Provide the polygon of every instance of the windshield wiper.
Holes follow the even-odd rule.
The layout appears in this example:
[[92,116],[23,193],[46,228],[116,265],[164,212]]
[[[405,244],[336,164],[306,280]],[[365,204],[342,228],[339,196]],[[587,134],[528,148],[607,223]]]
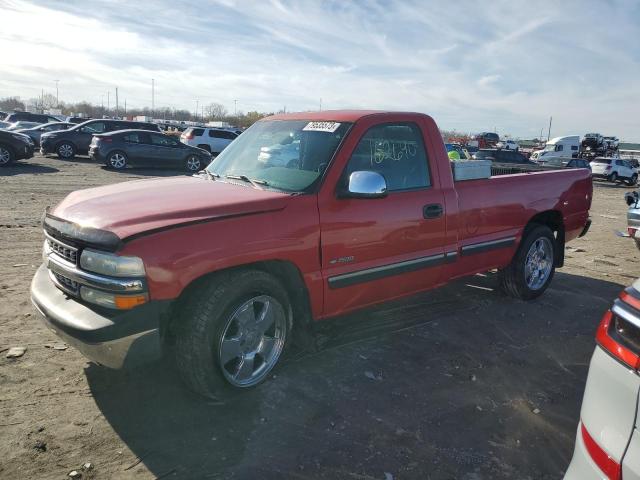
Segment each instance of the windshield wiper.
[[210,171],[206,169],[202,170],[197,173],[199,175],[206,174],[208,179],[213,180],[217,179],[215,178],[220,178],[220,175],[216,173]]
[[236,175],[233,174],[229,175],[225,175],[225,178],[241,180],[250,183],[254,188],[263,189],[261,186],[266,186],[270,185],[266,181],[262,180],[258,180],[252,179],[245,175]]

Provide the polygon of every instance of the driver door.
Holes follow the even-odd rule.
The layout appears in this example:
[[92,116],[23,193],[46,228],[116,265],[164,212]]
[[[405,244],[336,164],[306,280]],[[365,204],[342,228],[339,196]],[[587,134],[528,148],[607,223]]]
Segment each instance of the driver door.
[[[325,287],[325,315],[330,316],[418,291],[434,286],[440,281],[441,270],[446,258],[444,251],[446,226],[443,193],[435,183],[430,166],[421,129],[415,122],[400,122],[374,125],[363,134],[347,163],[339,182],[338,191],[329,197],[319,198],[321,232],[322,274]],[[382,198],[351,198],[346,191],[350,174],[356,171],[374,171],[386,179],[388,194]]]

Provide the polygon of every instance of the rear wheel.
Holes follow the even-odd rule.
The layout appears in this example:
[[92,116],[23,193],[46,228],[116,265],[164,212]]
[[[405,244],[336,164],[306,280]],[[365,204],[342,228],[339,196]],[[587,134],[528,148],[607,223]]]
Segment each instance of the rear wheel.
[[616,171],[609,176],[609,181],[613,182],[613,183],[617,182],[618,178]]
[[64,142],[59,144],[56,150],[57,154],[59,158],[64,160],[71,159],[75,156],[76,152],[75,146],[68,142]]
[[127,165],[127,155],[123,152],[117,151],[109,154],[107,161],[108,166],[115,169],[119,170],[124,169]]
[[507,267],[499,271],[499,279],[501,288],[507,295],[524,300],[530,300],[538,297],[546,290],[552,279],[555,271],[555,249],[556,241],[551,230],[546,226],[540,225],[531,228],[523,239],[521,244],[512,261]]
[[631,178],[627,181],[627,183],[629,186],[633,186],[636,185],[638,179],[638,175],[637,174],[633,174]]
[[10,147],[0,144],[0,167],[9,165],[15,161],[15,156],[13,151]]
[[187,157],[185,165],[186,165],[186,171],[194,173],[200,171],[202,168],[202,163],[200,159],[197,155],[191,155]]
[[280,283],[272,276],[262,271],[248,270],[239,272],[218,275],[215,279],[195,289],[186,301],[176,335],[176,363],[184,382],[194,391],[211,398],[220,398],[236,388],[246,388],[255,386],[262,382],[277,363],[290,337],[292,317],[288,295]]

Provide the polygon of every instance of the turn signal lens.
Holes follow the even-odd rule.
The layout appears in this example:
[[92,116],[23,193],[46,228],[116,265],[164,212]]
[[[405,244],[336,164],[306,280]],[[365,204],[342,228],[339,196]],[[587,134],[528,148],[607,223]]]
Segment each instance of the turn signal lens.
[[147,302],[147,295],[123,296],[117,296],[117,294],[114,298],[116,308],[123,310],[130,309],[143,304]]

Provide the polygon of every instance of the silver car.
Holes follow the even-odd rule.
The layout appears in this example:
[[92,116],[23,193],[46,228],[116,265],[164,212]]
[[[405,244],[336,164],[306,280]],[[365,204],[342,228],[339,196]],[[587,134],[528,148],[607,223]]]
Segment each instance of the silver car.
[[613,479],[640,480],[640,420],[638,416],[638,397],[640,390],[640,307],[640,279],[638,279],[615,300],[611,309],[606,312],[597,330],[596,337],[597,345],[591,360],[583,401],[573,457],[565,476],[565,480]]

